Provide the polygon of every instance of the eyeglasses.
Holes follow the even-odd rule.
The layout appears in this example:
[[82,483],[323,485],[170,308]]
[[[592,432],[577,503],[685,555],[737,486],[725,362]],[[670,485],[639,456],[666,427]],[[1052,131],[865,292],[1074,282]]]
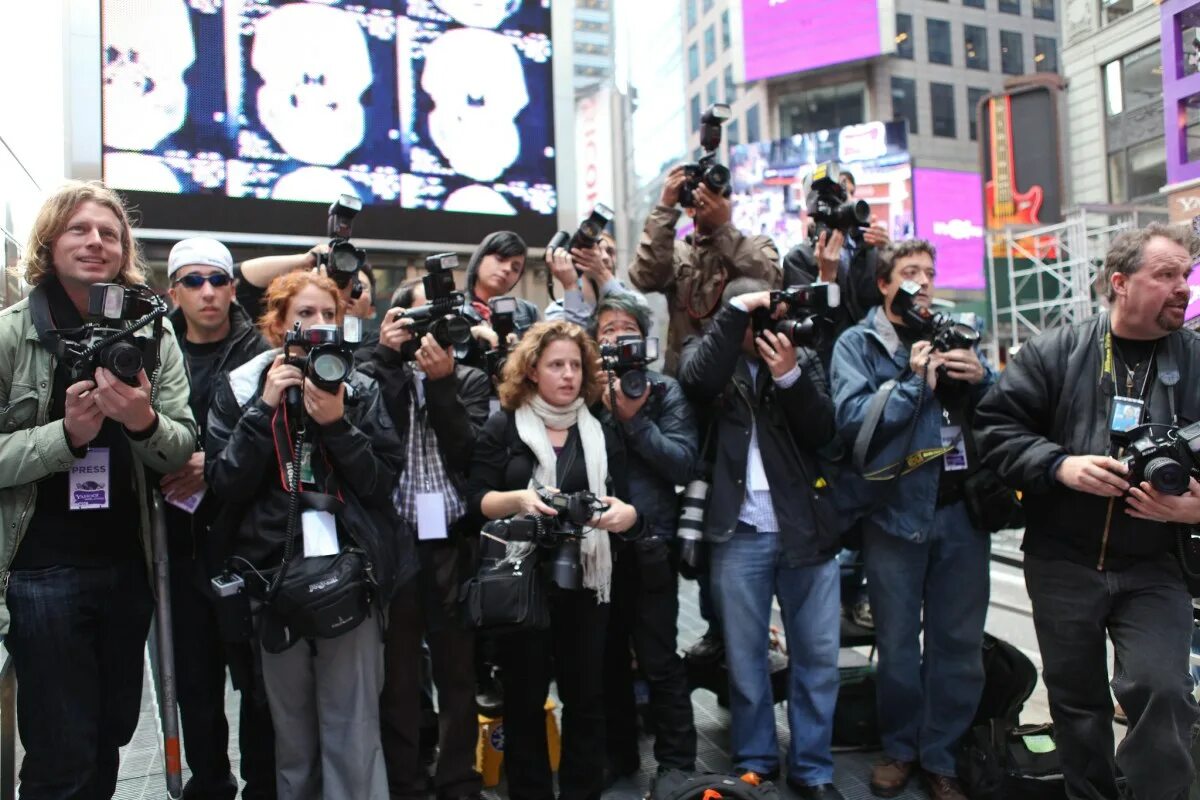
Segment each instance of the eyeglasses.
[[230,276],[226,273],[221,272],[208,275],[194,274],[189,274],[179,278],[174,281],[175,284],[179,284],[189,289],[200,289],[206,281],[215,288],[220,288],[229,285],[231,281]]

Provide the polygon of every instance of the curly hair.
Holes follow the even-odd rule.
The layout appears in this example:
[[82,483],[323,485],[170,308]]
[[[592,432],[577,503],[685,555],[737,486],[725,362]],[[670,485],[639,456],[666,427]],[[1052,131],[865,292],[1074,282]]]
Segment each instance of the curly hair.
[[577,325],[564,321],[539,322],[526,331],[518,344],[509,354],[502,372],[500,384],[498,388],[501,406],[505,411],[514,411],[528,401],[537,391],[537,386],[527,375],[536,366],[546,348],[554,341],[565,340],[575,342],[581,351],[583,375],[581,395],[589,406],[599,399],[603,390],[599,351],[595,340]]
[[65,231],[72,216],[83,202],[93,202],[111,211],[119,221],[122,252],[122,263],[114,282],[126,285],[145,284],[147,269],[132,231],[131,217],[119,195],[99,181],[70,181],[54,192],[43,204],[34,222],[21,258],[15,270],[29,285],[38,285],[49,275],[54,274],[53,249],[58,239]]
[[336,284],[331,278],[312,271],[298,270],[280,276],[273,280],[267,290],[264,300],[266,309],[258,321],[259,330],[265,339],[275,348],[282,345],[290,305],[294,297],[309,286],[314,286],[329,293],[335,302],[337,324],[341,324],[345,310],[345,303]]

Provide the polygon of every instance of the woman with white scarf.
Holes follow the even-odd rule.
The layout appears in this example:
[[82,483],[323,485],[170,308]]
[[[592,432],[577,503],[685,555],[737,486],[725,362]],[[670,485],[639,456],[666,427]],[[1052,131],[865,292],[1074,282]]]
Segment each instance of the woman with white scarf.
[[499,389],[501,408],[487,422],[474,449],[469,492],[472,509],[489,520],[528,515],[554,516],[554,510],[541,500],[536,487],[542,486],[566,493],[589,489],[610,508],[593,519],[581,545],[582,589],[549,588],[550,629],[504,634],[497,642],[505,689],[505,766],[511,800],[554,800],[543,709],[552,675],[556,680],[563,709],[562,757],[559,772],[560,800],[596,800],[602,792],[605,750],[602,668],[612,567],[609,533],[630,533],[639,523],[636,510],[617,496],[626,494],[623,444],[615,431],[604,428],[587,407],[598,399],[604,386],[596,343],[578,326],[562,321],[536,324],[529,329],[507,359]]

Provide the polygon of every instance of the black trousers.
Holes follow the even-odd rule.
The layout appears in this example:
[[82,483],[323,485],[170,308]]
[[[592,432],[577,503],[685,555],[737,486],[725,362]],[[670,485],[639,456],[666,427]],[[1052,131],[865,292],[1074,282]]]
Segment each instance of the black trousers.
[[247,800],[274,800],[276,793],[273,726],[256,659],[257,647],[248,642],[226,644],[221,640],[212,600],[198,585],[199,568],[195,560],[179,554],[171,554],[171,597],[177,691],[186,762],[192,773],[183,793],[185,800],[234,800],[238,789],[228,758],[229,729],[225,713],[226,670],[228,666],[240,695],[239,747],[241,756],[241,775],[246,784],[241,796]]
[[685,666],[677,651],[678,586],[676,570],[670,560],[668,544],[659,538],[634,542],[615,553],[610,617],[606,648],[605,693],[607,752],[611,767],[626,775],[639,767],[638,736],[630,652],[631,645],[639,669],[647,682],[655,737],[654,753],[659,769],[693,770],[696,753],[696,735]]
[[[1121,571],[1100,571],[1077,563],[1026,556],[1024,568],[1043,664],[1043,672],[1069,797],[1073,800],[1118,800],[1115,772],[1118,765],[1136,800],[1176,800],[1186,798],[1194,769],[1190,753],[1191,731],[1200,713],[1192,696],[1189,656],[1193,625],[1192,604],[1175,559],[1167,554]],[[1106,652],[1106,637],[1113,639],[1117,666],[1110,686],[1129,719],[1129,731],[1114,756],[1113,717]]]
[[437,688],[439,753],[434,783],[439,798],[455,798],[481,791],[481,778],[475,767],[477,724],[475,697],[474,632],[464,626],[457,608],[457,590],[470,556],[460,552],[459,542],[421,543],[420,547],[422,568],[416,579],[402,587],[390,604],[385,644],[385,683],[381,698],[381,733],[391,798],[423,798],[426,793],[425,771],[420,758],[420,722],[422,718],[422,636],[428,645],[432,662],[433,683]]
[[555,800],[547,746],[544,706],[552,676],[556,679],[562,706],[562,756],[559,771],[559,800],[596,800],[602,793],[605,749],[605,717],[603,683],[604,653],[609,604],[599,604],[592,590],[561,591],[553,588],[550,595],[551,629],[510,634],[498,637],[498,653],[504,681],[504,760],[510,800]]

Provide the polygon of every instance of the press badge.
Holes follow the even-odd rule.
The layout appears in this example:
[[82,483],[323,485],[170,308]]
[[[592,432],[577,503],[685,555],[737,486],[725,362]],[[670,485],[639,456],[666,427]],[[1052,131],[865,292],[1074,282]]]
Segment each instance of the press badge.
[[445,496],[440,492],[419,492],[416,497],[417,523],[418,539],[423,541],[428,540],[439,540],[448,538],[446,515]]
[[69,470],[68,477],[69,510],[100,510],[109,508],[110,467],[109,448],[90,447],[84,457],[76,460]]
[[311,557],[335,555],[339,552],[336,529],[336,520],[332,513],[324,511],[308,510],[301,513],[301,519],[303,535],[304,557]]
[[1141,425],[1144,412],[1144,401],[1135,398],[1115,397],[1113,401],[1112,411],[1110,419],[1110,434],[1123,434]]
[[178,499],[164,498],[166,502],[190,514],[194,514],[206,494],[206,488],[202,488],[200,491],[186,498]]
[[960,426],[955,425],[941,427],[941,440],[943,448],[951,448],[943,455],[944,467],[946,472],[961,471],[968,469],[968,461],[964,437]]

